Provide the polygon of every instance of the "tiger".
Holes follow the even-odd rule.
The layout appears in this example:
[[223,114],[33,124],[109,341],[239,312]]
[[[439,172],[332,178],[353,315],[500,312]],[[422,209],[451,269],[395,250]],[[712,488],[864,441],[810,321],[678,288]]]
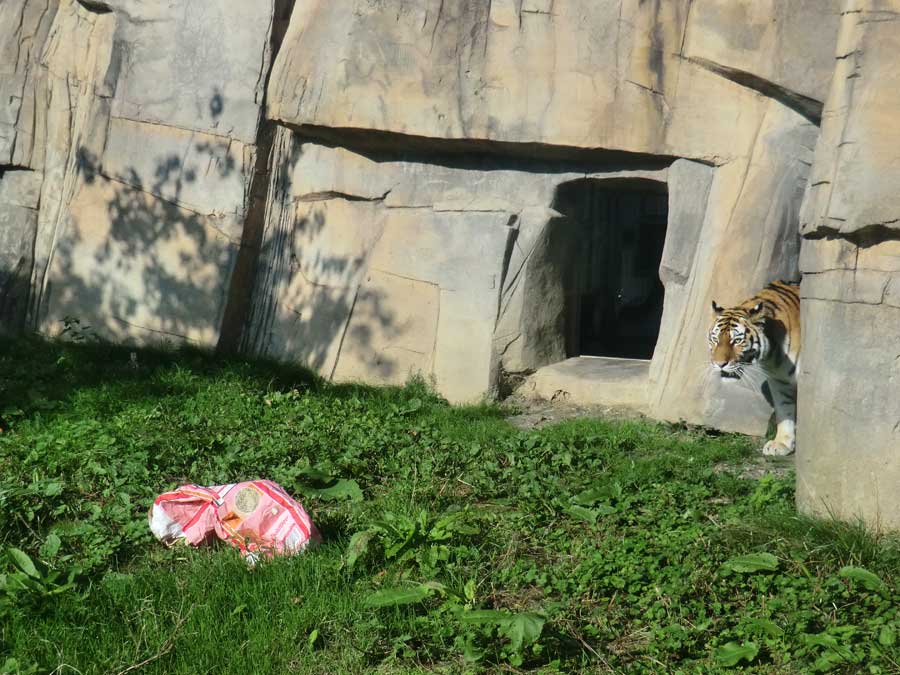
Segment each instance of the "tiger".
[[763,455],[784,456],[794,453],[796,441],[797,370],[799,366],[801,333],[799,283],[775,280],[754,296],[733,307],[723,309],[713,300],[712,307],[716,317],[708,334],[708,341],[711,366],[723,378],[741,379],[757,366],[768,382],[776,419],[776,434],[774,439],[767,442],[762,449]]

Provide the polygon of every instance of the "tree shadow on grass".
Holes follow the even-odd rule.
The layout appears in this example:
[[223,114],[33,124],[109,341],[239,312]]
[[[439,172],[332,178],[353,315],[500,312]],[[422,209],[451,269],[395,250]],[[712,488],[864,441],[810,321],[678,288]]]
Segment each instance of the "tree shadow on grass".
[[[191,396],[220,379],[236,376],[261,395],[274,392],[312,392],[334,399],[370,399],[398,403],[423,393],[420,388],[380,387],[356,383],[331,383],[307,368],[268,359],[251,359],[237,355],[217,354],[211,349],[182,346],[176,349],[138,348],[98,340],[90,331],[90,326],[78,324],[73,340],[46,340],[39,338],[0,338],[0,429],[7,431],[21,422],[39,415],[45,420],[68,414],[74,396],[104,389],[111,406],[118,409],[125,405],[172,396]],[[182,370],[188,377],[163,379],[159,375],[177,369]],[[428,393],[436,401],[438,396]]]

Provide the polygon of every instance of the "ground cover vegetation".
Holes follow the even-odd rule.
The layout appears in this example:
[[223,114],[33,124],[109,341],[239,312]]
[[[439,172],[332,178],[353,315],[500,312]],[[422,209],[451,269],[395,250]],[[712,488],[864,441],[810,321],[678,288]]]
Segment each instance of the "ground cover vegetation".
[[[77,343],[0,342],[0,671],[11,673],[314,673],[511,672],[570,673],[899,673],[898,541],[849,525],[798,518],[794,512],[792,477],[741,478],[737,466],[757,452],[755,440],[642,421],[574,420],[538,430],[516,430],[497,406],[450,407],[419,381],[398,389],[326,384],[300,370],[191,352],[132,351],[83,340]],[[148,533],[146,511],[157,494],[184,482],[216,484],[270,477],[301,499],[325,537],[321,546],[296,557],[265,562],[250,570],[232,548],[163,548]]]

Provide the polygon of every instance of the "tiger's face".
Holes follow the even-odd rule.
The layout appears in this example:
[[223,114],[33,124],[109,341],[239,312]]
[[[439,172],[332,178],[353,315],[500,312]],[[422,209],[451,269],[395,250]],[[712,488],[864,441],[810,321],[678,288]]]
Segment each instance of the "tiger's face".
[[757,363],[766,351],[766,339],[761,326],[753,321],[762,309],[761,305],[749,308],[739,307],[728,309],[720,308],[713,300],[712,304],[716,317],[708,335],[708,340],[711,366],[724,378],[740,379],[745,366]]

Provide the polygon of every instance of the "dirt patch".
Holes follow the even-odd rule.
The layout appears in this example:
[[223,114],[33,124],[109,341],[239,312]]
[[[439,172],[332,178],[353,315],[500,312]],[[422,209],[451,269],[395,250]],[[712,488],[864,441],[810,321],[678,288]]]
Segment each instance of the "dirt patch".
[[735,463],[724,462],[714,465],[713,469],[714,473],[729,473],[734,474],[743,479],[757,480],[767,475],[772,475],[778,477],[784,477],[792,475],[795,470],[795,455],[784,457],[769,457],[761,454],[741,462]]
[[[537,429],[572,419],[587,418],[598,418],[622,420],[651,419],[632,408],[577,404],[570,401],[568,396],[561,392],[551,400],[515,393],[503,401],[503,406],[512,412],[506,419],[515,427],[525,430]],[[771,457],[762,455],[760,450],[765,440],[758,438],[759,454],[744,461],[735,463],[723,462],[713,466],[713,472],[735,474],[743,479],[758,480],[764,476],[771,475],[778,477],[785,477],[793,474],[795,469],[795,455],[784,457]],[[708,430],[690,425],[684,425],[689,429],[694,428],[699,432]]]
[[586,418],[625,419],[646,419],[646,415],[629,408],[579,404],[571,402],[565,393],[561,393],[550,400],[519,394],[515,394],[504,400],[503,406],[514,412],[507,419],[513,426],[525,430],[535,429],[572,419]]

